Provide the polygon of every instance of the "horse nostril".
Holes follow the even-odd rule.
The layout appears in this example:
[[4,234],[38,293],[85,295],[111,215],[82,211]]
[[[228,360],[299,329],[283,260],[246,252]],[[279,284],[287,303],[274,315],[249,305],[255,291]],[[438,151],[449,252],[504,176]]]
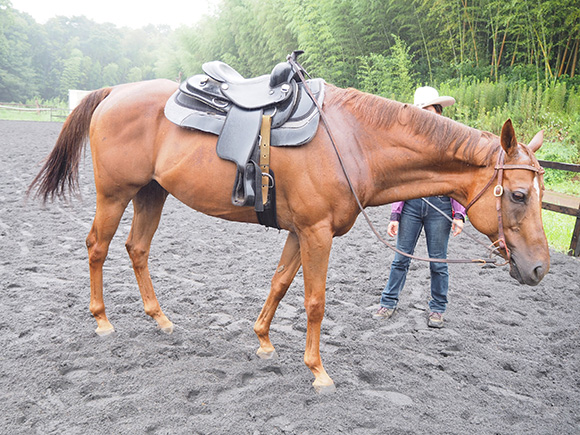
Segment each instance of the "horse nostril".
[[538,283],[541,281],[545,274],[545,268],[543,263],[541,263],[533,269],[533,274],[535,278]]

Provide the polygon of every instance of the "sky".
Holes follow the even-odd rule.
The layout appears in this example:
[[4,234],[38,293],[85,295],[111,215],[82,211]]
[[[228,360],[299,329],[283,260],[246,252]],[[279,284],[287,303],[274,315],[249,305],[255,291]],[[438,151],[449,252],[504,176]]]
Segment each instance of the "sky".
[[30,15],[40,24],[44,24],[49,19],[58,15],[69,17],[83,15],[98,23],[110,22],[119,27],[141,28],[149,24],[160,25],[169,25],[174,29],[182,25],[190,26],[200,19],[204,15],[211,13],[219,2],[219,0],[164,0],[159,2],[131,0],[10,0],[13,8]]

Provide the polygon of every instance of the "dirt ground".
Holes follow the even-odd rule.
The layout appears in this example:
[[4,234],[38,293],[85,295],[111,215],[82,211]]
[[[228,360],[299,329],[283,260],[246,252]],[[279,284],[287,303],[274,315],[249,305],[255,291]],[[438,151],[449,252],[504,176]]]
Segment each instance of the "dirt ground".
[[[82,200],[43,205],[25,198],[24,192],[54,144],[62,124],[0,121],[0,309],[0,434],[10,434],[462,434],[580,434],[580,261],[554,252],[550,272],[538,287],[522,286],[510,277],[506,268],[487,268],[477,265],[450,265],[450,301],[444,330],[426,328],[429,275],[427,264],[413,262],[397,315],[386,322],[372,319],[394,255],[376,240],[362,219],[343,237],[335,239],[328,275],[326,316],[322,326],[322,358],[338,389],[335,395],[317,395],[311,385],[313,376],[303,363],[306,319],[303,303],[303,281],[300,272],[274,318],[271,336],[280,358],[265,362],[254,356],[259,344],[252,329],[265,297],[287,234],[256,225],[232,223],[201,215],[170,197],[151,251],[151,272],[162,308],[177,327],[171,336],[157,330],[153,321],[145,314],[124,244],[132,214],[128,209],[112,244],[105,270],[105,302],[116,333],[100,338],[89,310],[89,276],[85,241],[94,213],[94,191],[89,153],[81,165]],[[461,235],[450,242],[450,257],[479,257],[485,252]],[[370,209],[371,217],[385,235],[389,208]],[[426,252],[422,240],[417,253]],[[477,233],[467,224],[466,231]]]

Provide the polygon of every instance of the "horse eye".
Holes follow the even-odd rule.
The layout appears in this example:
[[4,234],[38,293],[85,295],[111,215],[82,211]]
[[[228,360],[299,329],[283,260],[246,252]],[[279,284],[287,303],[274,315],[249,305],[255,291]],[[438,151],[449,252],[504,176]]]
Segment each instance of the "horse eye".
[[517,191],[516,192],[512,192],[512,194],[511,195],[514,202],[522,203],[525,202],[526,196],[523,192]]

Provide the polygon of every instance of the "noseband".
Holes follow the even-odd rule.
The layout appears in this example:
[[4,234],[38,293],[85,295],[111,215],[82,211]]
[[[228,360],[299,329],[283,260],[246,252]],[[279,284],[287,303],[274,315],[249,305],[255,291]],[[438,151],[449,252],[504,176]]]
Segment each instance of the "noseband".
[[[504,190],[503,187],[503,174],[504,170],[519,169],[529,170],[534,172],[539,175],[543,175],[545,171],[541,166],[521,164],[505,164],[505,151],[500,149],[496,166],[493,174],[491,178],[481,191],[474,197],[466,207],[466,213],[471,207],[487,190],[492,184],[497,176],[497,184],[494,189],[493,193],[496,198],[496,207],[498,222],[498,240],[492,244],[492,246],[497,245],[500,249],[504,249],[506,253],[506,264],[510,262],[511,256],[510,251],[507,245],[505,238],[501,206],[502,198]],[[531,158],[531,151],[526,147],[524,147],[530,156]],[[531,162],[534,162],[533,157]],[[543,180],[540,184],[543,185]]]

